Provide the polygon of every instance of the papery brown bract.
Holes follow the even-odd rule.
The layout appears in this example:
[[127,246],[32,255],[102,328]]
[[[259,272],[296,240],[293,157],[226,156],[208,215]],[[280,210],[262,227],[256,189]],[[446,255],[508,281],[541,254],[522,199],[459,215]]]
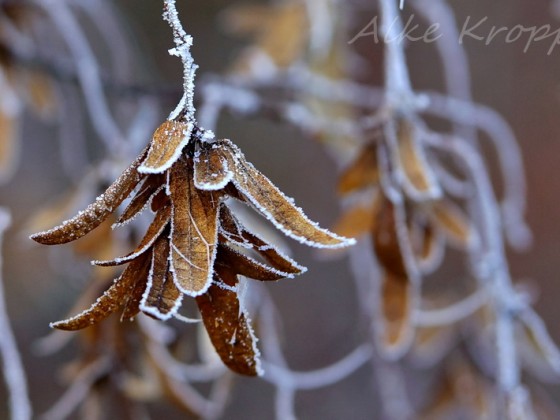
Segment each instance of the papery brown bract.
[[73,317],[63,321],[59,321],[51,324],[52,327],[64,330],[78,330],[98,323],[110,315],[121,307],[124,307],[123,319],[129,319],[136,315],[138,306],[135,303],[143,292],[144,285],[142,283],[142,279],[147,276],[149,269],[149,260],[148,255],[141,255],[127,266],[121,275],[89,309]]
[[131,193],[143,177],[137,170],[144,157],[144,151],[119,177],[110,187],[91,204],[87,208],[71,219],[56,227],[47,231],[32,235],[31,238],[37,242],[47,245],[53,245],[66,243],[79,239],[97,227],[113,213],[118,207]]
[[140,308],[144,313],[153,314],[156,318],[165,319],[172,316],[181,304],[183,296],[173,280],[173,276],[170,270],[169,251],[169,242],[164,234],[153,245],[151,260],[151,264],[146,292],[143,294]]
[[170,121],[168,120],[158,127],[154,133],[146,158],[138,169],[142,173],[161,173],[168,169],[180,156],[181,152],[188,142],[193,128],[192,124],[184,122]]

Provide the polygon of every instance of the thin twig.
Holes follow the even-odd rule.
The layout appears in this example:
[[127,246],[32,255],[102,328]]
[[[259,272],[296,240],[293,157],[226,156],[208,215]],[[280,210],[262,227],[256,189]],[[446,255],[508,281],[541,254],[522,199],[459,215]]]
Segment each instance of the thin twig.
[[[23,365],[12,330],[9,323],[9,319],[5,302],[2,271],[2,259],[0,255],[0,355],[2,358],[4,375],[9,395],[9,404],[12,420],[27,420],[31,418],[32,412]],[[10,214],[5,210],[0,207],[0,251],[2,247],[3,234],[10,224]]]
[[163,17],[169,24],[172,29],[174,40],[176,47],[170,50],[169,53],[180,58],[182,62],[184,74],[183,87],[183,97],[175,109],[170,115],[168,119],[175,119],[182,115],[190,122],[195,122],[194,91],[194,83],[196,71],[198,67],[194,62],[190,49],[193,43],[192,37],[185,32],[181,23],[176,9],[175,0],[164,0],[164,10]]
[[265,371],[264,379],[276,385],[290,387],[294,389],[303,390],[315,389],[328,386],[338,382],[347,377],[367,362],[371,358],[372,350],[371,346],[365,344],[358,347],[349,354],[340,360],[326,367],[312,371],[306,372],[295,372],[263,361],[263,367]]
[[102,376],[109,372],[111,364],[108,356],[97,360],[81,370],[79,374],[74,378],[71,385],[57,402],[45,413],[40,417],[44,420],[57,420],[67,418],[84,400],[87,396],[95,382]]
[[72,56],[90,117],[99,136],[109,149],[120,146],[124,141],[124,136],[113,117],[103,91],[103,87],[100,76],[98,63],[87,39],[75,17],[69,8],[65,0],[46,0],[35,4],[43,9],[58,29],[60,34],[66,43]]
[[458,302],[441,309],[420,310],[416,312],[414,319],[417,326],[426,327],[431,327],[449,325],[463,320],[473,314],[483,306],[488,300],[486,289],[480,289],[468,297]]

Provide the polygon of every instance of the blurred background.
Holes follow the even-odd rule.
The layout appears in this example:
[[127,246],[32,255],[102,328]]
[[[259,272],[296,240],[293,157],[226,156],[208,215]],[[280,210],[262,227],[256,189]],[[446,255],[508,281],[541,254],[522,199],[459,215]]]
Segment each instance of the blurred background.
[[[24,362],[34,411],[38,415],[46,411],[64,391],[60,368],[78,351],[74,345],[52,355],[39,355],[36,341],[50,333],[48,323],[65,317],[92,277],[88,257],[76,255],[67,245],[55,250],[34,244],[28,238],[27,223],[37,212],[77,186],[87,170],[78,166],[70,171],[63,155],[86,154],[85,162],[96,162],[104,156],[102,141],[90,122],[74,80],[54,80],[58,98],[71,97],[78,102],[53,118],[42,118],[26,107],[21,116],[14,172],[0,188],[0,205],[10,210],[13,222],[4,239],[3,272],[8,311]],[[542,316],[556,342],[560,342],[558,263],[560,259],[560,168],[558,164],[560,156],[560,45],[548,54],[555,37],[534,43],[524,52],[526,37],[508,44],[499,36],[488,45],[475,39],[464,39],[472,77],[472,99],[497,111],[511,124],[523,153],[528,185],[528,223],[533,232],[533,244],[526,252],[509,252],[512,276],[536,292],[535,310]],[[291,369],[301,371],[317,369],[338,361],[362,342],[365,329],[347,259],[327,259],[314,250],[286,240],[296,260],[310,269],[305,275],[267,286],[282,315],[282,346]],[[340,213],[335,187],[339,167],[319,140],[281,121],[261,116],[241,116],[225,111],[216,126],[216,135],[233,139],[252,162],[322,226],[332,226]],[[149,96],[154,102],[153,131],[180,99],[181,71],[180,61],[166,53],[173,46],[170,30],[161,19],[161,1],[115,0],[112,10],[127,37],[130,71],[119,76],[108,65],[112,59],[103,40],[103,17],[97,23],[77,13],[92,46],[103,45],[96,53],[103,71],[125,85],[148,87],[146,92],[109,92],[112,102],[122,98],[125,107],[134,107],[140,97]],[[225,17],[233,2],[223,0],[177,1],[185,28],[194,38],[193,56],[199,65],[198,80],[227,73],[242,50],[252,41],[250,37],[232,36]],[[301,419],[376,418],[377,392],[369,365],[330,387],[297,393],[296,411]],[[460,29],[469,16],[474,21],[487,17],[476,33],[487,34],[493,26],[548,26],[560,32],[560,9],[551,1],[500,0],[492,2],[450,2]],[[238,377],[235,383],[224,418],[235,419],[271,418],[275,388],[261,380]],[[432,45],[411,42],[407,49],[409,67],[415,89],[445,91],[439,59]],[[382,81],[382,48],[366,36],[355,43],[355,80],[378,87]],[[370,2],[354,0],[348,2],[351,38],[378,13]],[[60,140],[59,123],[82,126],[72,131],[76,142]],[[0,418],[8,418],[5,387],[0,385]],[[170,418],[184,418],[180,412],[154,404],[156,413],[165,413]],[[547,383],[546,392],[554,399],[560,398],[560,386]],[[488,147],[488,163],[492,169],[496,164],[496,154]],[[411,385],[412,398],[422,393]],[[405,17],[415,12],[407,3]],[[264,5],[264,1],[234,3]],[[497,192],[502,187],[496,175]],[[435,121],[435,127],[446,127]]]

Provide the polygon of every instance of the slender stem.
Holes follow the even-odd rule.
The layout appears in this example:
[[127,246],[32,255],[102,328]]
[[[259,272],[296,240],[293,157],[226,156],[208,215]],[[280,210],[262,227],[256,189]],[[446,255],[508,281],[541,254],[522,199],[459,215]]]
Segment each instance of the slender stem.
[[[456,41],[460,36],[453,10],[446,0],[416,0],[412,4],[419,14],[431,25],[436,24],[440,26],[442,35],[437,38],[434,45],[440,57],[446,88],[449,95],[463,101],[472,102],[471,87],[471,78],[467,53],[463,45],[457,43]],[[454,130],[457,135],[476,144],[476,129],[468,124],[454,123]],[[468,113],[467,118],[473,118]]]
[[397,5],[395,0],[379,0],[381,15],[381,30],[385,45],[385,77],[386,97],[387,105],[390,107],[400,108],[413,98],[413,94],[404,51],[404,45],[403,40],[399,38],[403,32],[403,26]]
[[98,65],[95,55],[81,27],[65,1],[55,0],[46,0],[42,2],[34,2],[42,8],[58,29],[60,34],[68,48],[75,64],[77,74],[82,90],[88,112],[97,133],[109,149],[121,147],[125,139],[123,134],[113,117],[104,92]]
[[189,122],[195,122],[194,92],[196,71],[198,67],[194,62],[190,49],[193,43],[192,37],[186,33],[180,21],[176,7],[175,0],[164,0],[164,7],[163,18],[172,28],[174,40],[176,47],[170,50],[169,53],[180,58],[183,64],[184,77],[183,86],[183,97],[173,112],[169,115],[169,119],[175,119],[183,116]]
[[470,316],[480,309],[488,300],[486,289],[480,289],[468,297],[460,301],[442,309],[420,310],[416,312],[415,321],[417,326],[429,327],[449,325],[463,320]]
[[440,146],[449,150],[460,158],[469,174],[476,189],[475,204],[481,217],[480,231],[484,234],[483,246],[472,257],[472,265],[482,287],[486,288],[492,300],[491,306],[496,318],[495,325],[497,360],[497,377],[498,389],[506,396],[512,396],[514,391],[521,385],[521,374],[518,358],[515,331],[515,317],[520,307],[519,297],[513,286],[505,256],[501,220],[494,194],[482,160],[475,149],[461,139],[442,139]]
[[[32,413],[24,370],[20,355],[18,351],[15,339],[8,320],[8,316],[5,304],[4,290],[2,285],[1,266],[2,261],[0,258],[0,353],[3,363],[3,369],[9,395],[9,403],[12,420],[26,420],[31,419]],[[10,217],[8,213],[0,208],[0,248],[3,234],[10,222]]]

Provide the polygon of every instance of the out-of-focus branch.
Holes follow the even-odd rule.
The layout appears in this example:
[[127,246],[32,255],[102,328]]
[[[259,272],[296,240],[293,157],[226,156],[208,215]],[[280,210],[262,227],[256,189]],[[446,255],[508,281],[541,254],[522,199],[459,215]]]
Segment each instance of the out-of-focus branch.
[[[452,9],[446,0],[417,0],[411,3],[417,12],[426,19],[429,24],[436,24],[441,28],[441,32],[434,43],[441,60],[441,64],[444,74],[447,93],[452,97],[468,102],[472,102],[471,87],[471,81],[468,58],[465,50],[462,44],[456,42],[460,35],[457,26],[454,14]],[[473,126],[466,124],[456,124],[455,131],[459,137],[473,141],[476,139],[476,131]]]
[[99,66],[87,39],[76,19],[65,0],[47,0],[36,3],[49,17],[58,29],[60,35],[68,47],[75,66],[89,114],[97,133],[109,149],[118,148],[124,143],[125,137],[112,115],[104,93],[99,71]]
[[[26,420],[31,419],[32,414],[32,410],[27,388],[27,382],[25,376],[25,372],[12,330],[10,326],[9,319],[5,302],[2,271],[2,259],[0,255],[0,355],[2,359],[3,370],[9,396],[9,404],[12,420]],[[0,249],[2,246],[2,240],[5,230],[10,226],[10,214],[5,210],[0,207]]]
[[413,94],[405,56],[403,42],[399,40],[399,36],[403,31],[403,26],[395,0],[380,0],[379,3],[381,14],[381,25],[380,29],[385,42],[385,85],[387,106],[391,108],[396,107],[400,109],[412,100]]

